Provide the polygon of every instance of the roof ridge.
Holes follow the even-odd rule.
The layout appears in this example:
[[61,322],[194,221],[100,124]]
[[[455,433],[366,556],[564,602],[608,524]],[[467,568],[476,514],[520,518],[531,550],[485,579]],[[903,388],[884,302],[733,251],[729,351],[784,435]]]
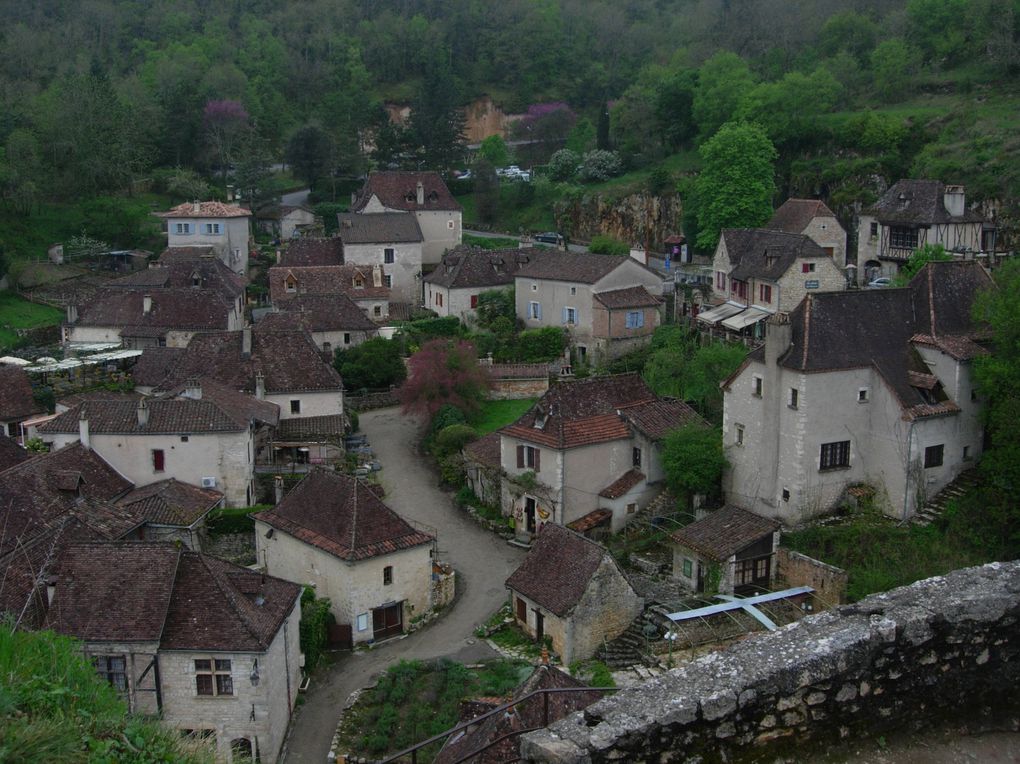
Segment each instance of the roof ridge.
[[234,587],[222,579],[221,574],[210,566],[208,561],[209,556],[199,552],[191,552],[198,556],[200,562],[210,575],[218,588],[234,609],[235,614],[242,623],[243,628],[253,637],[256,644],[263,648],[268,646],[260,635],[255,632],[247,616],[247,599],[244,606],[239,605],[244,596],[239,597]]

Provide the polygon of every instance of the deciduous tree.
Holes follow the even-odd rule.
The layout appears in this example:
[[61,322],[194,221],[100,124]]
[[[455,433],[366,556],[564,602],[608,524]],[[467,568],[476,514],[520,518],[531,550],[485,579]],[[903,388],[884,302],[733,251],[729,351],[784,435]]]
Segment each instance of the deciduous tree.
[[689,498],[696,494],[714,495],[719,492],[722,475],[727,463],[722,449],[722,437],[719,430],[695,424],[691,424],[668,433],[664,440],[662,448],[662,463],[668,487],[677,495]]
[[395,341],[376,337],[348,350],[337,350],[335,358],[335,366],[343,378],[344,386],[349,390],[372,389],[382,389],[402,383],[406,377],[406,368],[403,362],[400,343]]
[[397,394],[405,412],[429,418],[445,405],[455,406],[465,412],[470,413],[477,411],[492,383],[486,369],[478,364],[477,353],[473,344],[462,340],[435,339],[427,343],[409,359],[409,375]]

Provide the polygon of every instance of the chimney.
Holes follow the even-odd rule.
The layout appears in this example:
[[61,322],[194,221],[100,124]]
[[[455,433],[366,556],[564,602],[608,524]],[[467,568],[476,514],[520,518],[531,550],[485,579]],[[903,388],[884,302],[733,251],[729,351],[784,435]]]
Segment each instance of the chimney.
[[147,425],[149,418],[149,411],[145,400],[143,397],[139,402],[136,410],[137,416],[138,426],[143,427]]
[[91,446],[90,439],[89,422],[84,405],[80,411],[79,424],[79,440],[84,449],[89,450]]
[[265,397],[265,376],[261,370],[255,374],[255,398],[262,401]]
[[76,306],[72,304],[68,304],[66,308],[67,318],[67,323],[72,324],[76,323],[78,319],[78,312]]
[[281,250],[278,248],[276,251],[276,263],[278,266],[281,262],[282,256]]
[[52,606],[55,597],[58,580],[56,576],[48,576],[45,581],[46,586],[47,606]]
[[[767,321],[765,344],[765,364],[767,369],[772,369],[777,365],[778,360],[789,347],[792,340],[792,327],[788,313],[776,313]],[[810,296],[806,308],[810,312]]]
[[274,493],[275,503],[278,504],[284,499],[284,481],[282,475],[276,475],[274,479]]
[[252,349],[252,333],[251,326],[250,325],[243,327],[242,334],[242,358],[250,358]]
[[352,191],[351,194],[350,204],[353,206],[356,204],[357,200],[357,193]]
[[374,264],[372,274],[373,286],[378,288],[382,286],[382,267],[378,264]]
[[201,400],[202,396],[202,390],[200,381],[196,378],[192,377],[185,381],[184,397],[195,400]]
[[198,215],[201,211],[201,205],[199,201],[195,200],[193,203],[193,212]]
[[152,307],[152,296],[147,294],[143,296],[143,301],[142,306],[144,315],[151,313]]
[[633,245],[630,249],[630,257],[642,264],[647,265],[646,250],[639,244],[637,245]]
[[944,191],[944,206],[951,217],[960,217],[964,215],[965,211],[965,195],[964,186],[960,185],[946,185]]
[[417,205],[423,206],[425,201],[424,188],[423,183],[419,180],[416,187],[416,197]]

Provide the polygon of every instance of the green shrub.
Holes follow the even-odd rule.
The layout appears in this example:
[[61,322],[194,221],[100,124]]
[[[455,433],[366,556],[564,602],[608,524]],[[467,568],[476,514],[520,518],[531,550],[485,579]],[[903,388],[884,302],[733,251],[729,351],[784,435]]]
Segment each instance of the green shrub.
[[629,255],[630,249],[629,245],[605,234],[600,234],[593,237],[588,248],[592,253],[622,256]]
[[301,599],[301,618],[299,628],[299,635],[300,647],[305,656],[305,670],[310,673],[318,664],[326,648],[328,640],[328,627],[335,622],[335,618],[330,611],[331,603],[328,598],[316,598],[314,590],[309,587],[304,587]]
[[334,364],[343,379],[345,388],[349,390],[376,389],[384,389],[402,383],[406,377],[406,368],[403,362],[401,343],[376,336],[353,348],[336,352]]
[[450,404],[446,404],[437,410],[430,423],[430,432],[434,435],[442,430],[454,425],[466,425],[467,421],[466,415],[462,410],[455,406]]
[[529,329],[520,333],[515,344],[514,361],[528,363],[554,360],[562,355],[567,343],[566,333],[559,327],[545,327],[538,329]]
[[437,432],[433,442],[433,453],[438,457],[443,457],[453,454],[458,454],[465,445],[478,438],[478,433],[471,427],[465,424],[452,424]]

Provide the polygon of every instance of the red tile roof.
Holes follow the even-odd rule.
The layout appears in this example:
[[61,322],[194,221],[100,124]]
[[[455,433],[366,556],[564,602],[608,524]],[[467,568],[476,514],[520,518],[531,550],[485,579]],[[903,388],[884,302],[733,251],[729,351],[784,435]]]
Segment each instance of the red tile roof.
[[648,307],[654,307],[663,303],[663,298],[653,295],[643,286],[639,286],[596,293],[593,299],[609,309],[618,309]]
[[389,507],[361,481],[347,475],[315,468],[274,508],[253,515],[256,519],[339,558],[351,561],[361,560],[434,542],[434,536],[415,529]]
[[190,526],[199,520],[220,503],[224,494],[214,490],[204,489],[172,478],[135,489],[117,501],[117,505],[129,509],[135,516],[144,518],[145,522],[158,525],[186,527]]
[[404,243],[417,243],[423,241],[423,236],[416,217],[403,212],[388,213],[360,214],[338,213],[338,228],[337,235],[346,245]]
[[628,262],[628,258],[619,256],[588,253],[566,252],[549,249],[537,254],[518,270],[516,277],[540,280],[553,280],[592,284]]
[[274,442],[339,442],[344,436],[346,429],[346,420],[343,414],[290,418],[281,420],[275,432]]
[[169,264],[179,262],[193,261],[210,258],[218,258],[215,247],[203,245],[202,246],[180,247],[168,247],[158,256],[158,262],[162,264]]
[[579,533],[583,533],[594,528],[607,523],[611,520],[613,512],[608,509],[597,509],[566,525],[566,527]]
[[[306,267],[274,266],[269,269],[270,298],[274,304],[306,294],[311,295],[345,294],[354,300],[390,300],[391,289],[385,286],[385,269],[379,267],[380,286],[374,286],[373,266],[347,264],[340,266],[310,266]],[[296,292],[287,291],[288,276],[294,279]],[[363,286],[359,288],[354,285],[359,279]]]
[[447,288],[482,288],[489,289],[512,285],[516,272],[534,257],[543,257],[544,250],[537,248],[520,249],[516,248],[489,250],[462,245],[447,252],[438,266],[424,278],[424,282]]
[[108,282],[105,286],[112,288],[155,290],[164,289],[199,289],[216,291],[227,300],[232,301],[244,292],[245,284],[242,278],[216,258],[201,258],[189,260],[176,259],[142,270]]
[[499,468],[501,464],[501,449],[499,432],[491,432],[465,446],[464,451],[466,457],[486,467]]
[[[127,332],[152,330],[207,331],[224,330],[228,327],[234,300],[225,298],[218,290],[197,288],[140,290],[107,287],[97,291],[88,303],[77,306],[78,318],[72,325],[88,327],[115,327]],[[146,295],[151,301],[149,312],[144,311]]]
[[0,434],[0,472],[5,470],[30,458],[31,454],[25,449],[12,439]]
[[780,529],[780,523],[732,505],[728,505],[712,512],[705,517],[671,534],[672,540],[677,544],[721,562],[725,561],[741,550]]
[[657,441],[662,439],[671,431],[687,425],[710,426],[692,407],[682,401],[674,399],[657,399],[621,408],[622,416],[638,430],[653,440]]
[[44,411],[43,407],[34,402],[30,380],[26,372],[18,366],[0,365],[0,421],[9,421],[25,418]]
[[645,480],[645,475],[638,470],[632,468],[626,472],[600,492],[598,496],[610,499],[616,499],[626,494],[633,488]]
[[250,217],[252,212],[239,206],[216,201],[195,202],[186,202],[178,205],[165,212],[154,213],[159,217],[166,218],[221,218]]
[[[77,406],[38,427],[40,433],[74,434],[79,432],[79,422],[82,417],[87,418],[91,434],[116,434],[139,435],[164,434],[194,434],[228,432],[247,432],[249,425],[248,421],[237,418],[212,401],[207,400],[151,398],[135,403],[128,401],[94,401]],[[144,424],[140,423],[138,411],[143,402],[149,417]]]
[[324,238],[320,237],[302,237],[290,241],[281,252],[280,265],[289,267],[324,266],[338,266],[344,264],[343,243],[339,237]]
[[[418,172],[393,171],[371,173],[351,207],[351,212],[361,212],[374,195],[384,206],[392,210],[417,211],[440,210],[459,211],[463,208],[455,199],[437,172]],[[417,204],[417,186],[419,182],[423,185],[424,197],[424,205]]]
[[363,310],[346,294],[303,294],[278,302],[276,311],[265,315],[257,325],[261,331],[294,330],[299,329],[311,332],[342,331],[360,331],[376,333],[378,326],[368,318]]

